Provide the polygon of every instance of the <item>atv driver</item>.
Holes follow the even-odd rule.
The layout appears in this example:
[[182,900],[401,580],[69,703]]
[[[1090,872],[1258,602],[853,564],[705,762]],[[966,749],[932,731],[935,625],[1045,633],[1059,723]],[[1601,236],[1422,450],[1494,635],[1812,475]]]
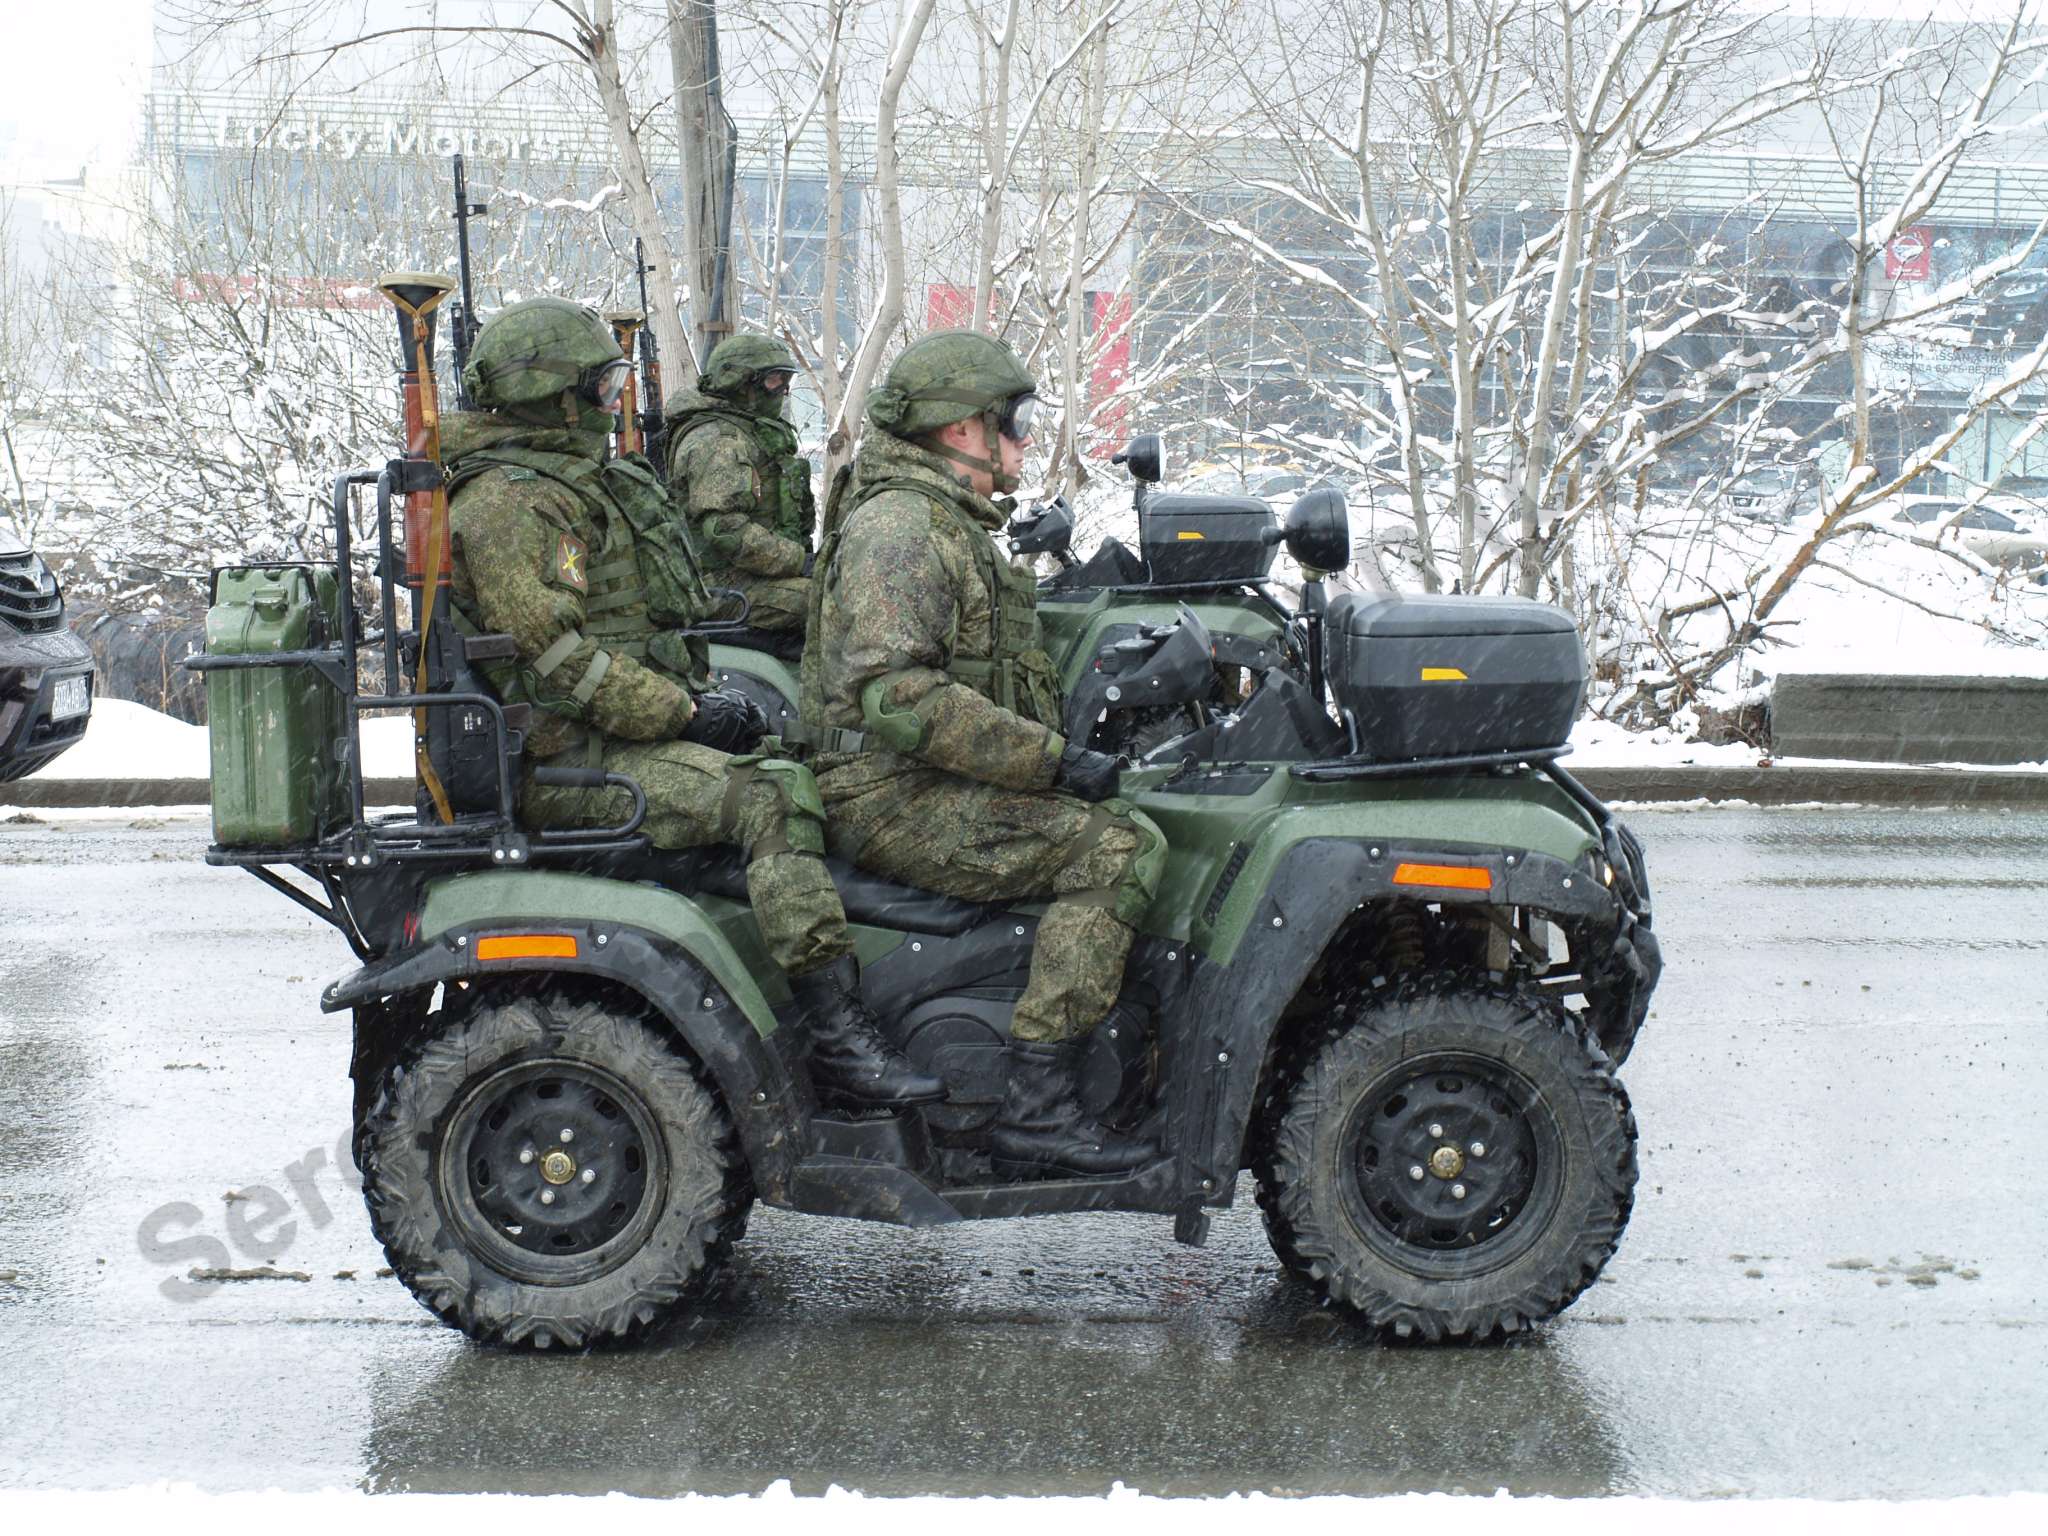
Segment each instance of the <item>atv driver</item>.
[[820,752],[814,763],[833,851],[887,878],[973,901],[1051,899],[1011,1023],[1007,1086],[992,1138],[992,1164],[1004,1178],[1091,1177],[1131,1172],[1161,1155],[1153,1141],[1116,1132],[1087,1116],[1077,1099],[1076,1066],[1089,1034],[1116,1002],[1136,920],[1147,910],[1165,862],[1165,839],[1148,817],[1118,799],[1118,760],[1061,737],[1059,686],[1040,640],[1034,579],[996,548],[1037,404],[1034,381],[1007,345],[975,332],[930,333],[905,349],[868,402],[869,430],[833,507],[812,593],[799,713]]
[[647,794],[646,831],[657,848],[676,849],[730,841],[746,850],[748,895],[772,959],[788,973],[812,1046],[812,1079],[821,1101],[855,1106],[919,1104],[944,1098],[943,1081],[918,1072],[882,1038],[856,990],[856,964],[841,902],[822,861],[822,809],[810,773],[796,764],[748,754],[767,725],[759,707],[736,692],[711,689],[703,642],[658,627],[649,603],[670,626],[698,619],[710,602],[684,542],[658,538],[674,509],[644,457],[607,458],[608,438],[628,366],[607,324],[593,311],[560,298],[540,298],[509,306],[481,326],[465,379],[481,411],[444,417],[442,442],[451,500],[454,608],[460,629],[512,636],[517,659],[481,664],[502,701],[530,705],[520,816],[530,826],[592,826],[616,818],[617,792],[543,787],[531,779],[535,765],[590,766],[630,775]]

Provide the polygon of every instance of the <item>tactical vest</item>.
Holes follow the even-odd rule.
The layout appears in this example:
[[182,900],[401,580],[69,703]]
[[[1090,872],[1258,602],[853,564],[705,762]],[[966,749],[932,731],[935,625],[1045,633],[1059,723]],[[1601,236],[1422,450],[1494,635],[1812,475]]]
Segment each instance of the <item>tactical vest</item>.
[[[531,662],[493,661],[479,666],[503,702],[529,704],[556,729],[537,729],[533,745],[536,756],[553,756],[589,739],[556,707],[541,702],[537,685],[587,637],[611,658],[625,656],[667,673],[679,684],[699,693],[709,687],[708,651],[703,643],[665,626],[689,624],[709,610],[710,599],[685,542],[679,552],[636,537],[638,523],[666,521],[666,498],[649,465],[637,456],[601,463],[577,456],[502,445],[464,455],[448,477],[450,499],[467,483],[492,469],[523,471],[556,483],[602,514],[603,542],[587,552],[584,623]],[[571,701],[587,706],[609,661],[588,670]],[[454,603],[458,629],[477,633],[478,617]]]
[[[683,442],[715,422],[738,428],[756,448],[758,459],[766,464],[761,503],[772,510],[771,532],[809,548],[815,509],[809,461],[796,451],[795,429],[781,418],[761,418],[735,409],[701,408],[691,411],[678,430],[672,426],[671,465],[678,463]],[[679,504],[687,505],[687,485],[672,481],[671,490]]]
[[[846,532],[863,506],[886,491],[911,490],[945,512],[973,548],[991,611],[991,655],[979,658],[954,654],[943,669],[949,680],[969,688],[1003,708],[1055,731],[1061,730],[1061,699],[1056,670],[1044,647],[1036,607],[1036,579],[1003,557],[989,531],[935,486],[909,477],[881,479],[861,488],[860,500],[844,511],[821,552],[817,568],[829,571]],[[814,583],[808,632],[816,635],[826,582]]]

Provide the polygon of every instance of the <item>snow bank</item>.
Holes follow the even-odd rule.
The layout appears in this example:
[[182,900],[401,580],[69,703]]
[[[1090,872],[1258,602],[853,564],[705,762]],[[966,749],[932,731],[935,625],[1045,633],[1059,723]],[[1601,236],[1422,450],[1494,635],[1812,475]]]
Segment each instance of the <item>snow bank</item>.
[[1808,646],[1791,651],[1766,655],[1756,663],[1756,671],[1766,677],[1814,673],[2048,679],[2048,648],[1996,645],[1971,635],[1959,641],[1952,635],[1928,637],[1914,645],[1876,644],[1861,646]]
[[143,1525],[153,1533],[214,1533],[256,1524],[311,1536],[376,1528],[455,1525],[510,1536],[599,1528],[612,1536],[697,1529],[773,1531],[829,1527],[840,1536],[915,1536],[971,1528],[983,1536],[1036,1536],[1050,1525],[1066,1533],[1169,1533],[1173,1536],[1236,1536],[1255,1529],[1412,1531],[1437,1536],[1635,1536],[1647,1529],[1668,1536],[1797,1532],[1804,1536],[1925,1536],[1926,1531],[1965,1531],[1977,1536],[2048,1528],[2048,1495],[2030,1493],[1911,1502],[1726,1499],[1696,1502],[1629,1497],[1566,1499],[1411,1494],[1379,1498],[1231,1496],[1216,1499],[1150,1497],[1117,1486],[1104,1498],[870,1498],[833,1488],[821,1497],[797,1497],[780,1481],[758,1497],[686,1495],[671,1500],[567,1496],[370,1494],[359,1492],[204,1494],[185,1486],[102,1493],[0,1493],[0,1525],[22,1531]]
[[[112,699],[96,699],[84,739],[30,779],[206,779],[211,776],[209,739],[206,727],[189,724],[137,703]],[[411,722],[405,718],[375,717],[363,721],[362,734],[366,775],[371,778],[410,777],[414,772]]]

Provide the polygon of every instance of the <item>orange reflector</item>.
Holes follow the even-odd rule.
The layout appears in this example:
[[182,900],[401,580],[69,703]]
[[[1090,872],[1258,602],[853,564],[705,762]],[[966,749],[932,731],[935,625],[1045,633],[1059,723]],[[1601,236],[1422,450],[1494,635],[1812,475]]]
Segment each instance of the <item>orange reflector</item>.
[[1492,882],[1491,872],[1486,867],[1408,863],[1397,865],[1393,878],[1393,884],[1408,886],[1427,886],[1460,889],[1490,891]]
[[479,961],[491,961],[536,958],[555,958],[572,959],[578,956],[578,944],[575,936],[563,934],[517,934],[482,938],[477,941],[475,952]]

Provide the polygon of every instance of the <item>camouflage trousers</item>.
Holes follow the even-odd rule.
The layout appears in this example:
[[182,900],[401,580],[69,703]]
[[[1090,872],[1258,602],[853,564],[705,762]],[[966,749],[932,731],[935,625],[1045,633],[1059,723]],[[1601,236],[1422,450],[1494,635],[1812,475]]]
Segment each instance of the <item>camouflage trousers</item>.
[[1028,983],[1013,1012],[1012,1034],[1021,1041],[1062,1041],[1086,1034],[1107,1014],[1117,998],[1135,924],[1149,906],[1163,869],[1166,840],[1149,818],[1120,800],[1093,805],[1060,791],[1009,791],[881,754],[868,754],[821,773],[818,783],[828,809],[827,842],[832,852],[892,880],[972,901],[1053,899],[1037,930]]
[[767,631],[802,630],[806,622],[809,601],[810,579],[803,576],[775,577],[748,577],[737,571],[727,570],[707,574],[707,581],[715,587],[724,587],[744,592],[749,602],[747,623],[749,627]]
[[[684,849],[720,843],[736,844],[748,855],[747,885],[750,902],[771,959],[792,977],[817,968],[852,952],[843,906],[822,860],[824,814],[810,772],[797,764],[754,756],[734,756],[682,741],[634,742],[601,737],[601,766],[633,777],[646,792],[647,812],[643,829],[658,849]],[[631,805],[623,792],[540,787],[528,779],[520,800],[521,821],[529,827],[598,826],[623,820]],[[582,765],[583,755],[571,752],[560,761]]]

